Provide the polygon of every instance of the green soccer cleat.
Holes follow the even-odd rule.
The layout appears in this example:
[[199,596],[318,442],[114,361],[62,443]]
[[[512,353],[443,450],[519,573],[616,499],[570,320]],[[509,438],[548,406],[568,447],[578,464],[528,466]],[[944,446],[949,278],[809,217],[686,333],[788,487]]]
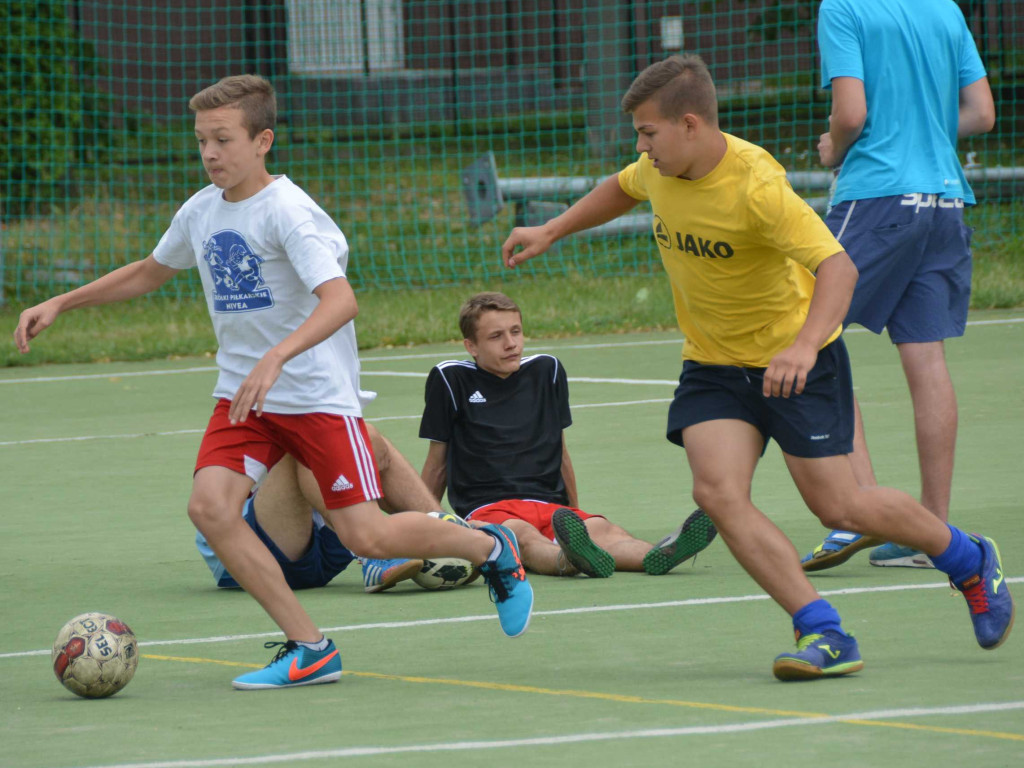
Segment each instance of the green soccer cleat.
[[643,566],[646,573],[653,575],[663,575],[708,547],[717,535],[717,530],[711,520],[703,510],[698,507],[677,530],[657,543],[644,557]]
[[580,572],[592,578],[608,578],[615,572],[615,562],[612,555],[594,543],[590,536],[585,524],[577,514],[568,508],[559,508],[552,514],[552,525],[556,539],[570,564]]

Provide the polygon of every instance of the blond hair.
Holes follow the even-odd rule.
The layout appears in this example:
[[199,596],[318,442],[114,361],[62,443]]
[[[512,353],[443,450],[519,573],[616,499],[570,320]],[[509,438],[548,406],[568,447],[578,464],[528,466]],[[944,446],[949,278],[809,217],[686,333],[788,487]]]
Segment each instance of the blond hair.
[[718,110],[716,89],[708,68],[699,55],[675,55],[647,67],[635,79],[622,99],[621,105],[624,112],[632,113],[642,104],[651,99],[656,99],[661,115],[671,120],[677,120],[687,113],[695,114],[714,126],[718,124]]
[[522,313],[519,307],[514,301],[504,294],[499,292],[482,292],[471,297],[462,305],[459,315],[459,325],[463,338],[474,341],[480,318],[484,312],[493,311],[514,312],[518,313],[521,319]]
[[238,75],[223,78],[216,83],[195,94],[189,101],[189,108],[195,112],[205,111],[227,106],[239,109],[243,112],[243,125],[248,131],[250,138],[254,138],[263,131],[268,129],[273,130],[276,124],[277,111],[275,90],[268,80],[258,75]]

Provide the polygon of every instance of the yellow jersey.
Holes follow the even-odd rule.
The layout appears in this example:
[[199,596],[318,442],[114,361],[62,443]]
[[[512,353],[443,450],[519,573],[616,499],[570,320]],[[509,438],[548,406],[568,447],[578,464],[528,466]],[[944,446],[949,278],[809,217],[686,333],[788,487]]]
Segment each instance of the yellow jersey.
[[[727,148],[724,157],[708,175],[696,180],[662,176],[645,154],[618,173],[619,186],[631,197],[652,202],[654,234],[672,289],[678,324],[685,337],[683,358],[706,364],[766,367],[774,355],[793,343],[806,318],[815,280],[813,273],[823,260],[843,250],[818,214],[791,189],[783,168],[766,150],[725,133]],[[839,325],[826,343],[830,343],[842,333]]]

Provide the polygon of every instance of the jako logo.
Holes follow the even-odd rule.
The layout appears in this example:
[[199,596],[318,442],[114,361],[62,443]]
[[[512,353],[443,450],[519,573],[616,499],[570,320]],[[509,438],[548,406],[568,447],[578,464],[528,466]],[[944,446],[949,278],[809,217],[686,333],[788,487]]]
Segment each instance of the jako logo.
[[655,216],[653,226],[654,236],[660,247],[669,250],[676,248],[680,251],[690,253],[701,258],[720,258],[724,259],[731,258],[734,254],[734,249],[730,244],[724,241],[713,242],[691,234],[684,234],[679,232],[671,233],[660,216]]

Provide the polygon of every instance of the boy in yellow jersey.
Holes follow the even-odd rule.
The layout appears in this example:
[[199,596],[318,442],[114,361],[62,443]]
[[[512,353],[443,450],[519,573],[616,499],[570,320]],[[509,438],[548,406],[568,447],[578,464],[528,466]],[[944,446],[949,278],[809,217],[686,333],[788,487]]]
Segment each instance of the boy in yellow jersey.
[[738,562],[792,618],[798,649],[776,657],[772,672],[781,680],[810,679],[856,672],[864,666],[855,639],[843,631],[838,612],[811,587],[791,541],[751,502],[752,473],[770,437],[779,444],[790,472],[806,503],[825,525],[904,544],[926,552],[967,598],[978,643],[992,649],[1004,641],[1012,627],[1013,608],[994,541],[945,525],[906,493],[885,487],[858,487],[850,462],[853,431],[852,379],[840,329],[858,277],[857,269],[819,217],[790,188],[783,169],[766,151],[719,130],[715,87],[704,63],[696,56],[675,56],[644,69],[623,98],[623,110],[633,115],[639,159],[605,181],[561,215],[539,227],[514,229],[503,246],[503,259],[509,268],[544,252],[559,238],[613,219],[645,200],[652,202],[654,235],[672,287],[679,326],[685,335],[682,375],[668,417],[667,439],[685,447],[693,478],[693,498],[710,516]]

